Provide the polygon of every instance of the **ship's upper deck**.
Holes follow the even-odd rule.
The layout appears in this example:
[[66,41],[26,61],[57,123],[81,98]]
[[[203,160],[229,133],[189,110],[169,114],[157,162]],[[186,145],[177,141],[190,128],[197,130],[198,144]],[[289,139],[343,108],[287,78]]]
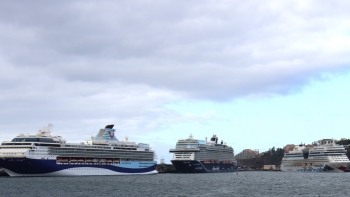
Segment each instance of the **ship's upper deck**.
[[[53,143],[65,143],[65,139],[64,141],[61,136],[51,136],[51,129],[53,126],[52,124],[48,124],[48,126],[43,128],[43,129],[38,131],[36,134],[37,135],[26,135],[22,133],[21,133],[13,139],[12,140],[11,142],[23,142],[21,143],[28,142],[34,142]],[[19,144],[17,143],[11,143],[14,144]]]
[[38,131],[36,135],[25,135],[22,133],[20,134],[11,141],[6,141],[2,142],[1,147],[2,149],[15,148],[23,147],[28,148],[35,146],[43,146],[54,147],[69,148],[92,149],[107,149],[112,150],[114,149],[127,150],[150,151],[150,147],[149,144],[141,143],[136,144],[135,142],[131,142],[127,141],[120,141],[114,136],[115,130],[113,127],[115,125],[108,125],[104,128],[99,131],[97,135],[90,140],[86,140],[85,142],[77,143],[67,143],[63,140],[61,136],[52,136],[51,133],[52,124],[49,124],[48,127],[44,127],[43,129]]
[[230,146],[228,146],[221,141],[221,143],[216,143],[218,142],[218,138],[215,134],[210,140],[211,141],[204,140],[206,141],[202,140],[194,139],[192,135],[193,134],[191,134],[188,139],[184,139],[180,140],[176,143],[175,149],[170,149],[169,153],[170,151],[171,153],[178,152],[198,152],[202,149],[210,149],[212,150],[220,148],[231,149],[232,149],[233,152],[233,148]]
[[314,144],[313,146],[309,147],[307,147],[303,145],[295,146],[292,151],[285,153],[285,156],[301,156],[306,153],[309,154],[311,156],[323,154],[321,155],[337,155],[342,154],[342,155],[346,153],[346,151],[343,145],[339,145],[334,143],[328,143],[326,144]]
[[[85,157],[96,157],[109,155],[110,157],[117,156],[121,158],[136,159],[138,158],[147,160],[154,157],[154,151],[150,148],[148,144],[142,143],[128,142],[126,137],[126,141],[119,141],[114,136],[114,131],[115,131],[111,125],[107,125],[106,128],[100,130],[100,132],[91,140],[79,143],[67,143],[59,136],[51,136],[50,128],[45,128],[41,130],[35,135],[27,135],[21,134],[13,139],[12,141],[3,141],[0,147],[0,157],[24,157],[29,155],[33,155],[35,156],[40,154],[57,155],[63,157],[81,157],[82,155]],[[39,151],[43,150],[48,151],[45,153]]]

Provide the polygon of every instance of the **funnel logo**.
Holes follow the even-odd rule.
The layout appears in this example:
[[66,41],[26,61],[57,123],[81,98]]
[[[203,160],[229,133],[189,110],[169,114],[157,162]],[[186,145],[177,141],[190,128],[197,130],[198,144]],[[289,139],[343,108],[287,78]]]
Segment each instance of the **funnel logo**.
[[112,138],[113,140],[114,136],[114,132],[112,131],[108,131],[110,138]]

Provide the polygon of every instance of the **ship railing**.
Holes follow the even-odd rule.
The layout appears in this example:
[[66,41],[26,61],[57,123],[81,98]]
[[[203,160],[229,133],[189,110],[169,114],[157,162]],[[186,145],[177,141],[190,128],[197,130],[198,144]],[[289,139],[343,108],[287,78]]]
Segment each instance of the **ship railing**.
[[197,148],[184,148],[182,149],[170,149],[169,151],[170,153],[179,152],[198,152],[201,150]]
[[57,157],[56,159],[56,163],[66,165],[66,164],[75,165],[108,165],[119,164],[121,159],[119,158],[100,158],[82,157]]
[[[91,158],[98,158],[96,159],[105,158],[117,158],[128,159],[126,158],[133,159],[151,159],[155,156],[152,154],[136,154],[132,155],[118,154],[103,154],[99,153],[93,154],[83,154],[79,153],[75,154],[71,154],[67,153],[69,154],[57,154],[59,158],[60,157],[66,157],[73,158],[77,157],[78,158],[82,157]],[[54,152],[53,154],[55,154]]]
[[106,159],[100,158],[93,158],[95,159],[85,158],[87,159],[83,158],[82,160],[78,160],[78,161],[73,158],[72,158],[66,157],[68,158],[61,159],[57,158],[56,163],[86,163],[90,164],[95,163],[120,163],[122,161],[129,161],[127,162],[136,161],[152,161],[152,159],[131,159],[111,158]]
[[120,145],[136,145],[136,143],[134,142],[119,141],[113,140],[92,140],[92,143],[95,144],[103,144],[107,145],[111,144],[115,145],[113,144]]

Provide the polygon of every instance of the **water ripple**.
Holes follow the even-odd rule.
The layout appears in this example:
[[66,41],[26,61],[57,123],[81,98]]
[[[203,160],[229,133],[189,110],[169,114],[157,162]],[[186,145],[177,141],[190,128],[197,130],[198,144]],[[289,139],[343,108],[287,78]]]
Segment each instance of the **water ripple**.
[[74,177],[0,177],[0,183],[1,187],[0,192],[0,196],[39,196],[43,197],[64,196],[163,196],[176,197],[199,196],[311,196],[350,196],[349,181],[350,183],[350,173],[298,173],[276,172],[243,172],[239,173],[218,173],[196,174],[167,174],[149,175],[119,176],[98,176]]

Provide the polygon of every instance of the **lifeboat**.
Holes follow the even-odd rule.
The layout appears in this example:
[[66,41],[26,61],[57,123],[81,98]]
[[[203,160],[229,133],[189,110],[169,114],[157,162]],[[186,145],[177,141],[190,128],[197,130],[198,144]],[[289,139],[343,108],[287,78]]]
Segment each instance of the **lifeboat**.
[[86,162],[92,162],[94,161],[90,158],[86,158]]
[[68,162],[68,158],[62,158],[62,162]]
[[108,163],[112,163],[112,159],[106,159],[107,164]]
[[99,161],[98,159],[93,159],[92,162],[96,162],[95,163]]
[[77,161],[80,162],[84,162],[84,158],[78,158]]
[[107,161],[105,160],[107,159],[100,159],[100,163],[101,161],[102,163]]
[[74,163],[77,162],[77,158],[71,158],[71,160],[70,161]]

